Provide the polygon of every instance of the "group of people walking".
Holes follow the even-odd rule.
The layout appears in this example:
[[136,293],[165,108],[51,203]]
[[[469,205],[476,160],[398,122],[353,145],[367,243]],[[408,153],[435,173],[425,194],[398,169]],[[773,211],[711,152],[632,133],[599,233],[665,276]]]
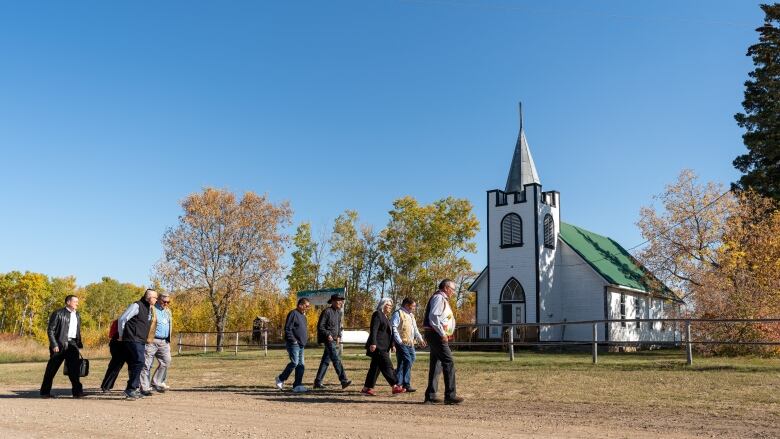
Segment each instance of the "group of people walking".
[[[398,309],[393,312],[393,301],[388,298],[381,298],[372,316],[368,337],[365,347],[371,361],[361,393],[370,396],[377,395],[375,387],[380,372],[390,386],[392,395],[416,391],[411,384],[411,370],[416,358],[415,345],[430,347],[430,357],[428,381],[424,399],[424,403],[437,403],[458,404],[464,400],[456,393],[454,360],[448,342],[455,328],[455,320],[448,300],[455,292],[455,283],[445,278],[428,301],[424,315],[423,334],[418,330],[415,318],[417,304],[412,298],[405,298]],[[317,341],[325,347],[314,382],[314,389],[326,389],[323,381],[330,362],[334,367],[342,389],[351,385],[352,381],[348,379],[341,361],[338,347],[342,334],[342,309],[345,297],[333,294],[327,303],[331,305],[322,311],[317,324]],[[282,391],[290,375],[295,372],[291,391],[302,394],[309,390],[302,384],[305,367],[304,351],[308,338],[306,314],[311,305],[308,299],[300,298],[295,308],[288,313],[284,326],[286,346],[290,361],[280,375],[275,378],[275,386]],[[444,399],[438,397],[438,378],[444,372]],[[395,348],[397,367],[393,367],[390,353]]]
[[[124,393],[126,399],[133,400],[153,395],[152,390],[163,393],[169,388],[166,383],[167,371],[171,361],[170,342],[173,326],[173,320],[169,306],[171,299],[167,294],[159,294],[153,289],[147,289],[139,300],[129,305],[119,318],[112,322],[109,332],[109,347],[111,358],[101,385],[101,390],[106,393],[112,389],[121,370],[127,363],[129,376]],[[78,296],[70,295],[65,298],[65,306],[51,314],[47,330],[49,341],[50,358],[47,365],[40,391],[41,398],[52,398],[51,389],[53,379],[64,360],[72,386],[72,394],[74,398],[82,398],[86,395],[80,382],[80,357],[79,348],[83,347],[81,337],[81,318],[77,310],[79,302]],[[152,369],[156,358],[159,365],[152,375]]]
[[[418,330],[415,315],[417,304],[412,298],[405,298],[397,310],[393,311],[393,300],[381,298],[372,315],[368,338],[364,348],[371,359],[361,394],[376,397],[375,387],[380,372],[390,386],[392,395],[417,391],[411,385],[411,371],[416,358],[416,346],[430,347],[428,381],[424,398],[425,403],[459,404],[464,400],[456,392],[454,360],[448,342],[455,328],[455,319],[448,300],[455,292],[455,283],[445,278],[428,301],[425,309],[422,333]],[[111,390],[122,368],[127,362],[129,378],[124,393],[127,400],[134,400],[168,390],[167,371],[171,362],[170,341],[174,322],[169,308],[170,296],[148,288],[139,300],[131,304],[111,326],[109,333],[111,358],[101,386],[103,393]],[[51,398],[52,379],[65,361],[74,399],[86,396],[80,381],[81,318],[78,312],[79,298],[70,294],[65,300],[65,307],[52,313],[47,328],[50,354],[40,391],[41,398]],[[331,362],[343,390],[353,383],[347,376],[340,357],[339,346],[342,336],[342,310],[345,298],[334,294],[328,301],[329,306],[321,312],[317,325],[317,341],[324,349],[313,385],[314,389],[326,389],[324,379]],[[309,338],[306,314],[311,305],[308,299],[302,297],[286,317],[284,332],[289,362],[275,380],[276,387],[281,390],[293,372],[292,392],[301,393],[309,391],[302,383],[305,369],[304,350]],[[444,398],[439,398],[438,381],[443,371],[444,377]],[[398,363],[394,369],[390,355],[394,349]],[[152,369],[155,358],[160,363],[153,374]]]

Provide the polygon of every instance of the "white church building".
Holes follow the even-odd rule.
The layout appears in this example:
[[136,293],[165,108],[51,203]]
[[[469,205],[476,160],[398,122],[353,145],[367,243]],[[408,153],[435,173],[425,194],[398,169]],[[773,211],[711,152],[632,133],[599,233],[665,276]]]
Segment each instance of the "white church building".
[[[524,130],[521,109],[519,132],[505,188],[487,191],[487,236],[488,240],[487,265],[469,289],[476,292],[476,324],[497,326],[483,327],[478,334],[481,339],[498,339],[503,337],[502,324],[565,322],[614,319],[620,322],[598,324],[598,341],[672,341],[676,338],[674,326],[660,322],[636,322],[637,318],[668,318],[672,309],[681,305],[681,301],[658,281],[618,243],[609,238],[561,221],[561,194],[555,190],[544,191],[530,151]],[[592,339],[593,324],[569,324],[550,326],[526,327],[517,335],[527,341],[553,342],[560,341],[588,341]],[[653,289],[650,284],[661,286]]]

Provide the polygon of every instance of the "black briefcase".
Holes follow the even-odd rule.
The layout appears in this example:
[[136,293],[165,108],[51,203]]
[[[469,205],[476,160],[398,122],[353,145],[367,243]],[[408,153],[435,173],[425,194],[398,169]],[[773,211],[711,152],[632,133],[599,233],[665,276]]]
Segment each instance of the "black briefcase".
[[[89,372],[89,360],[84,358],[79,353],[79,376],[84,377],[88,376]],[[68,368],[67,363],[65,361],[63,371],[66,376],[70,374]]]

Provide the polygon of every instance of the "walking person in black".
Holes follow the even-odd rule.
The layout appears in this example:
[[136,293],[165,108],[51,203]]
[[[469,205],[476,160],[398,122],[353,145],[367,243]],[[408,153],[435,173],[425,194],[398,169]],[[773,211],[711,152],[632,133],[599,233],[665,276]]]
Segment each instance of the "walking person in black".
[[140,382],[140,375],[144,366],[145,356],[145,345],[153,340],[156,327],[156,315],[153,309],[159,295],[154,289],[147,289],[142,298],[128,307],[118,320],[118,340],[124,344],[128,357],[129,377],[125,393],[128,400],[134,400],[144,396],[154,395],[149,391],[139,392]]
[[80,368],[79,355],[79,348],[83,347],[81,337],[81,318],[77,310],[79,303],[78,297],[69,294],[65,299],[65,306],[50,315],[47,330],[49,345],[50,358],[47,365],[40,390],[41,398],[53,398],[51,391],[53,380],[61,365],[65,361],[72,387],[72,394],[74,398],[81,398],[85,396],[79,375]]
[[449,339],[455,328],[455,319],[448,299],[455,294],[455,283],[449,279],[444,279],[439,285],[439,289],[431,296],[426,307],[424,321],[424,337],[430,349],[430,357],[428,381],[424,402],[428,404],[442,402],[437,397],[439,376],[443,370],[445,390],[444,399],[444,404],[460,404],[464,398],[457,396],[456,388],[454,358],[448,344]]
[[392,388],[392,394],[406,393],[406,389],[397,383],[396,376],[389,354],[392,346],[392,328],[388,316],[392,311],[393,305],[393,301],[388,298],[381,298],[372,316],[368,339],[366,343],[367,355],[371,357],[371,363],[361,393],[372,396],[377,396],[374,387],[380,371]]
[[324,345],[324,349],[320,364],[314,382],[314,389],[325,389],[323,379],[331,361],[339,379],[342,389],[347,387],[353,382],[347,378],[339,353],[338,346],[342,333],[342,310],[345,298],[334,293],[328,301],[329,307],[323,310],[319,318],[317,326],[317,342]]
[[109,335],[109,347],[111,358],[101,385],[101,389],[104,393],[110,391],[113,387],[118,376],[128,359],[127,351],[124,343],[119,341],[118,326],[118,320],[114,320],[110,326]]

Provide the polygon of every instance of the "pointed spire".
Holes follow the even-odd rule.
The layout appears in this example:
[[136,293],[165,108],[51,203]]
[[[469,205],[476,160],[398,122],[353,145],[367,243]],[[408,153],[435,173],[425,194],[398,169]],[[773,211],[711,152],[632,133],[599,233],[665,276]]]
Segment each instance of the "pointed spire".
[[507,192],[519,192],[523,190],[523,186],[532,183],[541,184],[530,151],[524,131],[523,122],[522,103],[519,103],[519,110],[520,124],[518,137],[513,157],[510,168],[505,190]]

